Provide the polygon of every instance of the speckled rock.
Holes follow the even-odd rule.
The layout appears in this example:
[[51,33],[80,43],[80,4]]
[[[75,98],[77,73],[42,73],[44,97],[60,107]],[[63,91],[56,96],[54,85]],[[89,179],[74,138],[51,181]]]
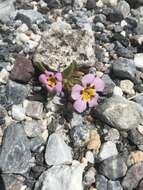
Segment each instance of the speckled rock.
[[95,64],[94,43],[95,43],[94,38],[93,32],[91,31],[85,31],[74,29],[72,29],[70,25],[67,23],[59,20],[59,21],[52,23],[50,29],[47,31],[43,33],[43,36],[41,41],[38,47],[34,57],[34,62],[42,62],[47,65],[56,71],[60,64],[60,69],[62,70],[68,66],[73,62],[77,63],[78,65],[82,63],[84,65],[91,66]]
[[95,111],[96,118],[99,117],[99,118],[115,128],[120,129],[128,130],[136,127],[143,122],[143,111],[142,107],[138,104],[128,100],[122,97],[118,96],[114,96],[110,98],[106,100],[105,100],[103,104],[99,105]]

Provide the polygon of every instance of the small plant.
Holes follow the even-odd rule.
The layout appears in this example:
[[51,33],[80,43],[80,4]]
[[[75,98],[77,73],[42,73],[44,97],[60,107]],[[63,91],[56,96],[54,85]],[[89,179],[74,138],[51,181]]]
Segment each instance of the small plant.
[[54,95],[60,95],[63,89],[67,91],[70,95],[73,101],[73,106],[76,111],[80,113],[81,113],[86,110],[87,107],[92,107],[98,104],[98,100],[99,96],[98,92],[102,92],[104,89],[105,84],[103,80],[97,76],[94,76],[94,74],[85,74],[78,69],[76,65],[77,64],[72,64],[66,69],[62,72],[58,71],[54,72],[53,71],[49,71],[41,64],[36,65],[42,70],[42,72],[39,77],[39,80],[43,87],[47,89],[48,93],[48,95],[54,97]]

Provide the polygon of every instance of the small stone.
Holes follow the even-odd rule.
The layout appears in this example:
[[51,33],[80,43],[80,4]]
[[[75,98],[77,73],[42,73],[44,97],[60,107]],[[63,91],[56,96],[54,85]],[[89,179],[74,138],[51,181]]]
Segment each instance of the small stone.
[[87,4],[86,5],[87,9],[92,9],[96,8],[96,0],[87,0]]
[[30,89],[29,85],[23,85],[10,80],[9,81],[6,86],[6,93],[7,103],[11,104],[9,105],[15,104],[19,104],[23,102],[23,101],[28,95],[30,91]]
[[127,173],[123,180],[122,185],[124,189],[128,189],[132,190],[137,187],[138,184],[143,177],[143,163],[141,162],[139,163],[137,163],[128,169]]
[[43,131],[42,127],[39,125],[41,125],[43,124],[37,121],[31,120],[33,121],[26,121],[24,124],[24,129],[27,136],[28,137],[33,138],[34,137],[41,136]]
[[83,124],[83,117],[81,116],[82,115],[75,112],[73,112],[73,116],[70,122],[70,123],[72,127]]
[[34,70],[31,60],[28,59],[21,55],[19,55],[16,59],[15,63],[10,75],[10,78],[13,80],[26,83],[29,82],[34,74]]
[[81,124],[79,125],[74,126],[76,127],[71,128],[70,133],[71,140],[75,147],[79,147],[83,146],[89,141],[90,135],[90,131],[87,127],[86,125]]
[[123,189],[119,181],[113,181],[109,180],[108,183],[108,190],[123,190]]
[[129,133],[128,138],[136,145],[143,145],[143,135],[139,132],[138,128],[136,128],[129,131]]
[[44,17],[43,16],[40,12],[37,11],[32,9],[26,10],[21,9],[21,10],[18,11],[17,15],[17,19],[21,20],[25,23],[30,27],[31,27],[31,25],[35,23],[39,24],[43,22],[44,21],[45,21]]
[[83,178],[84,182],[84,184],[87,186],[89,186],[93,184],[94,182],[95,184],[95,177],[96,171],[93,167],[89,169],[84,176],[84,180]]
[[135,93],[135,91],[133,87],[134,87],[134,84],[129,80],[121,80],[120,84],[120,88],[121,88],[123,92],[129,95],[134,95]]
[[94,113],[93,117],[99,118],[103,121],[115,128],[123,130],[127,130],[135,128],[140,124],[142,123],[143,117],[143,108],[138,104],[128,100],[122,97],[118,96],[114,96],[108,99],[107,99],[94,110],[95,115]]
[[46,148],[45,156],[45,160],[48,165],[55,165],[62,164],[68,162],[72,162],[72,156],[71,149],[64,141],[60,134],[53,133],[49,138],[48,141]]
[[30,166],[31,155],[30,150],[30,145],[28,140],[26,136],[22,125],[18,123],[17,124],[13,124],[6,129],[5,132],[3,139],[2,149],[0,155],[0,166],[3,172],[6,173],[10,173],[23,174],[29,170]]
[[43,139],[39,137],[34,137],[36,138],[32,138],[30,141],[30,148],[32,152],[36,152],[43,144],[44,146],[44,142],[45,143]]
[[137,53],[139,54],[135,54],[134,57],[134,61],[137,68],[142,69],[143,69],[143,53]]
[[105,138],[106,141],[110,141],[115,142],[119,141],[120,137],[120,134],[118,130],[113,128],[110,128],[106,137]]
[[94,163],[94,156],[92,152],[91,151],[87,151],[85,157],[89,163],[95,164]]
[[0,72],[0,83],[6,84],[9,78],[9,72],[5,69],[3,68]]
[[80,163],[76,161],[77,162],[73,162],[72,165],[62,165],[54,166],[50,168],[42,174],[41,175],[39,179],[36,183],[34,190],[51,190],[55,189],[62,190],[83,190],[82,178],[84,169],[85,168],[85,164],[80,164]]
[[107,183],[108,181],[106,177],[102,175],[97,174],[99,175],[96,176],[96,180],[95,181],[97,190],[107,190]]
[[96,151],[98,154],[101,144],[101,142],[99,132],[98,134],[97,130],[91,130],[90,135],[90,139],[87,145],[87,149],[92,150],[92,149]]
[[118,151],[116,147],[116,144],[110,141],[103,143],[100,150],[99,157],[102,159],[100,160],[104,160],[112,156],[114,156],[118,154]]
[[12,115],[13,119],[17,120],[18,121],[22,121],[26,118],[25,111],[25,109],[21,106],[23,105],[13,105],[12,108]]
[[129,15],[130,11],[130,6],[126,1],[122,0],[120,1],[119,1],[116,8],[117,8],[117,10],[121,12],[124,18],[125,18]]
[[113,93],[113,89],[114,91],[115,84],[109,76],[110,75],[104,74],[102,78],[102,79],[105,83],[105,87],[103,93],[105,95],[112,95]]
[[141,151],[135,151],[131,152],[131,153],[129,157],[130,161],[131,159],[132,164],[133,164],[143,161],[143,152]]
[[43,104],[41,102],[37,101],[31,101],[25,100],[23,104],[26,112],[26,115],[33,118],[37,119],[41,119],[42,118],[43,110]]
[[121,88],[117,86],[115,86],[113,90],[113,95],[118,96],[123,96],[123,92]]
[[106,4],[108,6],[113,6],[113,7],[117,5],[118,0],[102,0],[104,4]]
[[134,63],[133,60],[124,58],[120,58],[118,59],[114,62],[113,63],[113,74],[118,77],[123,78],[125,78],[133,80],[135,77],[136,72],[136,68]]
[[100,167],[99,165],[99,169],[100,173],[112,180],[115,180],[124,176],[125,176],[127,169],[127,167],[125,163],[121,157],[119,156],[115,156],[111,157],[101,162]]

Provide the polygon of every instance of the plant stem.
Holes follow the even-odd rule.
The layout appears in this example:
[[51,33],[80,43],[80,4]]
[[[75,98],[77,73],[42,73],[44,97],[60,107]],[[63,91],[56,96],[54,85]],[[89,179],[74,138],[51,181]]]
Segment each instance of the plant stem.
[[143,92],[140,93],[129,98],[127,99],[130,100],[131,100],[139,96],[143,95]]

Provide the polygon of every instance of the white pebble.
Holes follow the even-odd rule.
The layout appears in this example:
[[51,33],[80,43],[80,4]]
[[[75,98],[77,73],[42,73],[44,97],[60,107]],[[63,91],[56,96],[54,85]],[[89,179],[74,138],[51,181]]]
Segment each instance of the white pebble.
[[26,118],[25,113],[25,109],[21,106],[23,105],[13,105],[12,108],[12,118],[18,121],[21,121],[25,119]]

